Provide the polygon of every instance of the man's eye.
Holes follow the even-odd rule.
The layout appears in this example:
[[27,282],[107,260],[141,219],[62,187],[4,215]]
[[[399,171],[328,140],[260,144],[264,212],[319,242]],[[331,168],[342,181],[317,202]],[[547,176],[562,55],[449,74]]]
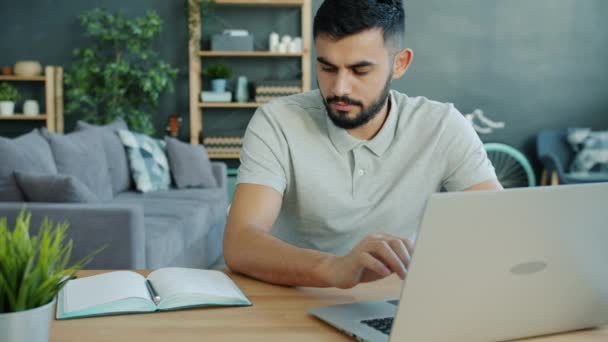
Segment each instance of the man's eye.
[[336,69],[328,67],[322,67],[322,71],[327,72],[335,72]]
[[353,70],[354,74],[355,74],[359,76],[365,75],[369,73],[369,70],[365,70],[355,69]]

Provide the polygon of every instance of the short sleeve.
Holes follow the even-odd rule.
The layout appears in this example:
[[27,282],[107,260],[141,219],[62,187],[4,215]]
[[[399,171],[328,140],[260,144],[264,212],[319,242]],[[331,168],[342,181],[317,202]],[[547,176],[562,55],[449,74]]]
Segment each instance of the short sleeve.
[[279,124],[271,117],[272,105],[266,105],[259,108],[253,116],[249,124],[244,137],[240,157],[240,165],[238,174],[237,183],[243,183],[256,184],[270,187],[283,194],[286,188],[287,183],[288,153],[288,148],[286,140]]
[[445,168],[443,178],[443,185],[447,191],[461,191],[470,187],[488,180],[497,178],[492,164],[488,157],[485,149],[481,140],[469,121],[456,109],[450,103],[450,109],[445,121],[445,128],[443,129],[439,144],[445,159]]

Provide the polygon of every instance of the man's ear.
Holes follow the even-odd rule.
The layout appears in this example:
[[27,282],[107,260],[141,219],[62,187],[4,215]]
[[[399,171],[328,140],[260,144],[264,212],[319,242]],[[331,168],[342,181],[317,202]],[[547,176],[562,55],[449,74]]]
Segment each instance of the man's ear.
[[398,52],[395,56],[393,64],[393,71],[392,78],[397,79],[401,77],[406,71],[412,62],[414,55],[413,50],[407,48]]

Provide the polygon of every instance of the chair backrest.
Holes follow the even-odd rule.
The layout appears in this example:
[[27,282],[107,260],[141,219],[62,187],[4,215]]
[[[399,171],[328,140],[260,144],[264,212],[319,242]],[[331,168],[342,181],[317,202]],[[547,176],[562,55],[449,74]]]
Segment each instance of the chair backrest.
[[[561,179],[567,170],[574,156],[574,153],[567,140],[567,129],[561,130],[544,130],[539,133],[537,137],[537,151],[538,157],[546,168],[556,169]],[[555,165],[546,165],[550,163]]]

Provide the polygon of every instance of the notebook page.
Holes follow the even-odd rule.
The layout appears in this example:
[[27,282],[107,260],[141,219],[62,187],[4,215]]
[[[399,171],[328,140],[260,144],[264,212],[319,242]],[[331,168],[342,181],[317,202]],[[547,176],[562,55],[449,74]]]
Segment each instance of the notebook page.
[[150,296],[145,283],[145,278],[137,273],[129,271],[116,271],[88,277],[75,279],[68,281],[64,288],[64,312],[70,312],[85,309],[94,306],[132,297],[141,297],[150,300]]
[[148,277],[161,297],[179,294],[201,293],[206,295],[237,298],[242,298],[241,294],[232,280],[222,272],[211,270],[206,270],[183,268],[176,268],[162,268],[151,273]]

